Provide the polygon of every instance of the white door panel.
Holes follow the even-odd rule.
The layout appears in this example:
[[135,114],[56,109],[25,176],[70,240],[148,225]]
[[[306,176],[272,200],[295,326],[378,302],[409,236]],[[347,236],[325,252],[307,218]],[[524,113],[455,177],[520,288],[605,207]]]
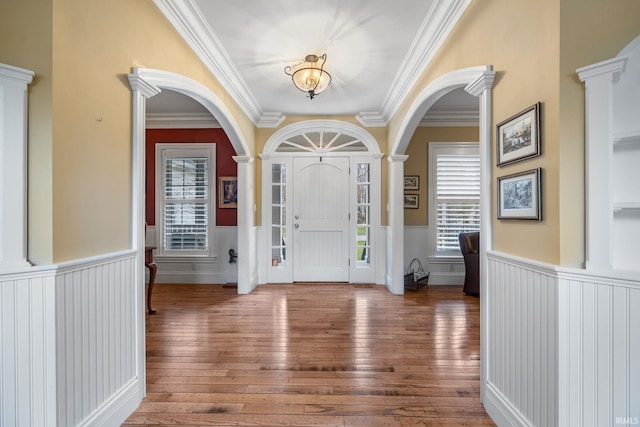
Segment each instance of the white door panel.
[[349,281],[349,262],[348,258],[349,236],[349,159],[341,157],[294,158],[294,230],[294,240],[293,275],[294,281]]

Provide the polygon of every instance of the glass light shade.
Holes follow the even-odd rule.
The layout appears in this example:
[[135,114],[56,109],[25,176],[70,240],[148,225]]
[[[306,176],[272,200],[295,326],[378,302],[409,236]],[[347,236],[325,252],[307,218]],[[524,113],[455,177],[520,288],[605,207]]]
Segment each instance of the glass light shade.
[[316,55],[307,55],[305,61],[293,66],[285,67],[285,73],[292,76],[293,84],[300,90],[308,94],[311,99],[316,95],[325,90],[331,82],[331,76],[323,68],[326,58],[326,54],[319,57]]

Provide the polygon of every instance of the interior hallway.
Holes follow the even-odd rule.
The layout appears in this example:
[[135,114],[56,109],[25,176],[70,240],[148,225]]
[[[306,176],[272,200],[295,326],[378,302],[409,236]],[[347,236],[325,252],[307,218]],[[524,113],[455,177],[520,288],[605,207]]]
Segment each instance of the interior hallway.
[[494,425],[480,402],[479,299],[462,294],[461,286],[434,286],[395,297],[384,286],[336,284],[270,284],[259,287],[249,295],[237,295],[235,286],[209,285],[176,285],[158,284],[154,291],[153,306],[159,311],[146,317],[147,371],[147,397],[124,425],[218,425],[411,426],[416,425],[461,426]]

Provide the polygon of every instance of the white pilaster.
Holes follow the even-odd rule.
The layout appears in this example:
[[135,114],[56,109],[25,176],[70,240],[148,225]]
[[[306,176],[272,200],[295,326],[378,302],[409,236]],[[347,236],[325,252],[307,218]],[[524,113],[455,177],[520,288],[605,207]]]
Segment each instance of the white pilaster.
[[238,242],[238,294],[246,294],[252,291],[258,283],[253,283],[253,276],[252,272],[256,263],[256,253],[257,249],[254,240],[254,234],[250,232],[253,225],[253,157],[249,156],[234,156],[233,159],[237,162],[238,168],[237,172],[238,178],[237,222]]
[[27,210],[27,103],[27,86],[33,80],[34,72],[0,63],[0,273],[31,266],[27,260],[27,225],[26,220]]
[[576,70],[580,79],[585,82],[585,130],[586,148],[585,152],[586,164],[586,221],[587,225],[586,242],[586,265],[587,269],[606,270],[613,268],[612,255],[612,228],[613,216],[611,195],[612,191],[610,178],[613,153],[611,141],[613,122],[613,109],[612,96],[614,77],[624,69],[627,58],[615,58]]
[[389,165],[389,194],[388,207],[389,239],[387,243],[387,286],[390,292],[397,294],[404,294],[404,241],[403,237],[404,229],[404,196],[403,192],[404,172],[404,163],[408,157],[407,155],[393,155],[388,157]]
[[492,356],[489,352],[488,345],[490,341],[489,316],[490,307],[489,303],[493,297],[490,293],[488,283],[488,262],[487,251],[492,250],[492,211],[491,196],[492,178],[491,137],[492,129],[491,116],[492,88],[495,77],[495,71],[485,71],[475,81],[464,87],[468,93],[479,98],[479,139],[481,182],[480,231],[480,263],[479,268],[480,272],[481,316],[480,320],[481,340],[481,398],[484,402],[486,391],[486,384],[488,377],[489,361]]
[[[144,232],[145,210],[144,204],[145,180],[144,174],[145,168],[145,143],[146,139],[145,130],[146,100],[160,93],[160,89],[150,84],[138,75],[131,73],[128,77],[132,90],[132,104],[133,110],[132,133],[132,234],[131,248],[136,250],[135,275],[134,283],[136,299],[134,307],[136,331],[135,347],[137,364],[136,369],[141,378],[145,378],[145,323],[144,319],[145,313],[145,287],[144,264],[144,253],[145,239]],[[139,381],[139,391],[141,398],[146,394],[146,381]]]

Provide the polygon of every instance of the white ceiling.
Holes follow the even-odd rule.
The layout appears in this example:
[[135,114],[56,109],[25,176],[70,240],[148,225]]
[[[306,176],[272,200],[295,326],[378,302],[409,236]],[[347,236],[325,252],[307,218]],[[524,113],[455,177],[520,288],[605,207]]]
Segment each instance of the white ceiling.
[[[355,115],[366,125],[386,123],[464,11],[471,0],[326,0],[306,1],[296,0],[153,0],[159,8],[257,125],[273,126],[286,115]],[[290,77],[284,73],[284,67],[298,63],[308,54],[328,54],[325,68],[332,76],[331,86],[312,100],[295,88]],[[170,114],[180,112],[202,113],[200,105],[181,95],[165,91],[147,102],[147,111],[151,114]],[[443,99],[433,108],[445,111],[478,111],[478,101],[461,90]]]

